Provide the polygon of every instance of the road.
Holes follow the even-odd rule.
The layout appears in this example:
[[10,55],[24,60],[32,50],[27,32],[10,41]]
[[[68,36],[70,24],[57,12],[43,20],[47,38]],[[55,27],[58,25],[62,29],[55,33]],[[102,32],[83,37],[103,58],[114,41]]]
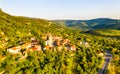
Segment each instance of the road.
[[105,57],[105,60],[102,67],[99,71],[98,74],[105,74],[106,71],[108,67],[108,65],[112,58],[112,55],[107,49],[106,52],[104,59]]

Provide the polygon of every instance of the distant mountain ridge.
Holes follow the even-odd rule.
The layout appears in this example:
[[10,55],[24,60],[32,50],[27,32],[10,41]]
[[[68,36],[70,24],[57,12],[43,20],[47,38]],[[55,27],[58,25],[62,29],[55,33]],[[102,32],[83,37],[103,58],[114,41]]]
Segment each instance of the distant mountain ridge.
[[85,20],[54,20],[54,22],[58,23],[56,24],[61,24],[61,23],[67,26],[78,28],[85,29],[120,29],[120,20],[116,19],[106,18],[95,18],[97,19]]

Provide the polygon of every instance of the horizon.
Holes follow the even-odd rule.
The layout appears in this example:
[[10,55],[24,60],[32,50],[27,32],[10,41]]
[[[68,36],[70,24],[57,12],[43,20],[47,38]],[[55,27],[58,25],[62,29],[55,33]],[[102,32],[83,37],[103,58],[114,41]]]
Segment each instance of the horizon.
[[120,19],[119,12],[120,14],[120,9],[119,11],[120,5],[120,1],[118,0],[102,0],[98,1],[92,0],[88,0],[80,1],[76,0],[72,1],[74,0],[68,1],[69,0],[64,1],[64,0],[59,1],[53,0],[49,1],[47,0],[41,1],[43,0],[36,1],[38,0],[29,0],[23,1],[25,0],[18,1],[12,0],[14,1],[2,0],[0,2],[0,7],[2,10],[3,11],[11,15],[16,16],[23,16],[27,17],[38,18],[50,20],[86,20],[98,18],[107,18],[116,19]]
[[67,20],[65,21],[70,20],[74,20],[72,21],[77,20],[82,20],[80,21],[84,20],[82,21],[86,20],[85,21],[89,20],[100,19],[107,19],[120,20],[120,19],[115,18],[103,17],[105,18],[101,17],[94,18],[84,19],[47,19],[36,17],[25,16],[13,15],[10,14],[6,12],[0,8],[1,11],[12,16],[21,17],[33,18],[40,19],[48,20],[53,21],[58,21],[56,20],[60,21],[64,21]]

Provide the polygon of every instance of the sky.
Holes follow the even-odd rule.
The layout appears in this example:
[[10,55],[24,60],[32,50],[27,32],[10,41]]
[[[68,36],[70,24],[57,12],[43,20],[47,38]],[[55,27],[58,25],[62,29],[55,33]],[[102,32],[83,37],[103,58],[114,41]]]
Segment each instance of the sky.
[[52,20],[65,19],[75,19],[79,20],[84,19],[103,18],[109,18],[120,19],[120,0],[0,0],[0,7],[3,11],[12,15],[18,16],[22,16],[33,17],[39,18]]

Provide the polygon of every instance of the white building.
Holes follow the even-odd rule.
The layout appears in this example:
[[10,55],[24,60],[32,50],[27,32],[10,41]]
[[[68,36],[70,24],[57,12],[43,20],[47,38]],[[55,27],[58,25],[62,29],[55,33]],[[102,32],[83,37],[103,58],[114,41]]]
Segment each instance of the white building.
[[16,54],[20,52],[21,48],[22,47],[18,46],[16,47],[12,47],[14,48],[7,49],[7,51],[13,54]]

